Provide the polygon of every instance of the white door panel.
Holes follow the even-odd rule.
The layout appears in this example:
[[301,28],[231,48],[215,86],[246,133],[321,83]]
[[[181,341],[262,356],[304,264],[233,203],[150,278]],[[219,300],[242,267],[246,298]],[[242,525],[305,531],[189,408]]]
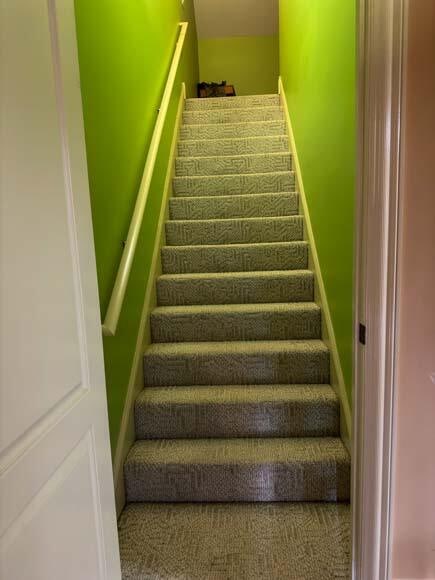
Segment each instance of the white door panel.
[[33,429],[10,452],[2,455],[2,462],[3,472],[0,479],[0,495],[1,499],[0,522],[0,535],[4,534],[10,525],[19,518],[24,506],[28,503],[30,498],[46,485],[68,456],[88,432],[84,429],[85,424],[92,430],[92,412],[88,404],[88,396],[85,391],[81,391],[66,401],[59,413],[57,409],[41,423],[42,430]]
[[[104,570],[99,567],[105,562],[100,553],[101,545],[95,540],[102,525],[100,515],[94,508],[98,503],[96,477],[91,435],[87,435],[67,457],[25,508],[3,538],[2,572],[7,580],[44,580],[52,578],[77,580],[83,578],[105,578]],[[32,557],[22,557],[27,554]]]
[[0,227],[0,514],[1,578],[38,580],[120,578],[113,486],[108,431],[101,333],[83,128],[73,0],[1,0],[1,117],[0,166],[1,188]]
[[[68,205],[70,194],[63,163],[63,147],[57,111],[57,105],[46,1],[26,2],[19,0],[12,9],[10,0],[7,20],[13,10],[20,21],[20,30],[10,26],[1,32],[6,49],[3,55],[6,80],[2,80],[2,187],[6,203],[1,216],[1,271],[2,288],[1,313],[2,323],[1,350],[2,354],[1,429],[1,450],[13,442],[82,381],[81,359],[77,323],[73,240],[67,235],[72,217]],[[32,392],[21,387],[31,378]],[[43,26],[28,26],[33,22],[41,22]]]

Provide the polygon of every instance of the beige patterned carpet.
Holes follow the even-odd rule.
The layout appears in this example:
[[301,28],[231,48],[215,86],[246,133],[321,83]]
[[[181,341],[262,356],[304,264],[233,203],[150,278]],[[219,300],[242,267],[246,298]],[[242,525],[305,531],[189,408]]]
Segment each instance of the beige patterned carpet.
[[340,437],[340,403],[330,383],[330,352],[322,337],[322,308],[315,300],[315,279],[310,267],[310,247],[306,240],[283,112],[277,95],[187,101],[183,117],[161,264],[162,273],[157,280],[157,303],[150,320],[152,343],[144,354],[144,389],[135,403],[136,439],[124,467],[127,506],[119,522],[123,580],[161,579],[170,580],[235,580],[250,579],[333,580],[350,579],[350,457]]
[[267,504],[131,504],[122,515],[120,522],[120,539],[123,579],[128,580],[336,580],[350,580],[350,545],[351,531],[349,506],[344,504],[311,504],[271,503]]

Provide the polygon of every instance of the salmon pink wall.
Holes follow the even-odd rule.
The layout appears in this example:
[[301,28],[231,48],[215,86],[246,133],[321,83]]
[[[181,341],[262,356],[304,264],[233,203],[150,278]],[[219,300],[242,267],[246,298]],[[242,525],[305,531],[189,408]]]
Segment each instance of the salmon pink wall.
[[435,579],[435,573],[435,4],[434,0],[409,0],[408,47],[406,58],[404,136],[403,204],[400,261],[400,286],[399,301],[397,409],[394,472],[393,526],[393,579]]

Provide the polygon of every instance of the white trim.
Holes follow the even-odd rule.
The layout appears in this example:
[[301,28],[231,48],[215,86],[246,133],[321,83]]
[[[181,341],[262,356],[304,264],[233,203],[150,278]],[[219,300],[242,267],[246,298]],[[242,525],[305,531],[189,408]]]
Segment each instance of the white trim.
[[[390,552],[390,527],[391,471],[395,370],[395,353],[398,229],[400,202],[399,189],[400,153],[400,115],[401,114],[404,6],[403,0],[360,0],[358,31],[359,37],[358,140],[357,216],[355,297],[354,434],[352,485],[353,507],[353,580],[387,580],[391,579]],[[357,328],[360,321],[367,326],[367,343],[364,347],[357,342]]]
[[341,423],[342,438],[349,450],[351,449],[350,443],[352,431],[350,406],[346,390],[345,383],[336,342],[327,296],[324,284],[308,207],[297,149],[282,78],[280,76],[278,84],[278,89],[281,99],[281,104],[284,110],[290,142],[298,189],[301,201],[305,224],[305,235],[310,245],[310,259],[315,272],[316,284],[316,297],[322,308],[323,325],[322,332],[324,341],[328,344],[331,355],[331,384],[337,393],[340,401],[342,422]]
[[115,336],[117,326],[122,308],[126,290],[140,232],[153,174],[167,114],[181,57],[189,22],[181,22],[180,27],[180,32],[158,114],[156,123],[153,133],[133,214],[131,220],[126,241],[102,329],[105,336]]
[[160,257],[161,248],[164,244],[164,225],[167,215],[169,198],[172,192],[172,178],[174,174],[177,143],[186,97],[186,88],[183,82],[179,101],[174,133],[171,146],[167,171],[155,239],[154,249],[147,283],[139,328],[122,417],[119,435],[115,452],[114,463],[115,494],[118,516],[125,504],[123,468],[126,456],[135,440],[134,415],[134,405],[137,396],[143,388],[143,355],[146,348],[151,342],[149,323],[150,313],[156,304],[156,297],[155,293],[156,281],[161,272]]

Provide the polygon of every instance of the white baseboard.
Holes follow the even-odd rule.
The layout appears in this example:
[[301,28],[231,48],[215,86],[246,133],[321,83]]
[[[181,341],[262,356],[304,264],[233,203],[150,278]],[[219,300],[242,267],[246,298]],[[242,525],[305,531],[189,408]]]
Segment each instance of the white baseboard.
[[151,335],[149,322],[152,309],[156,306],[156,280],[161,272],[160,252],[165,240],[164,223],[167,217],[169,197],[172,192],[172,180],[174,173],[176,150],[178,138],[186,96],[186,88],[183,82],[179,103],[165,182],[156,234],[154,248],[141,316],[139,328],[122,417],[119,435],[115,452],[114,464],[115,497],[118,517],[125,505],[125,497],[123,468],[126,457],[135,440],[134,413],[134,406],[136,398],[143,388],[143,366],[142,362],[144,351],[151,342]]
[[298,190],[300,196],[305,224],[305,236],[310,245],[310,267],[315,271],[315,298],[322,308],[322,338],[329,348],[331,355],[331,385],[339,396],[341,411],[341,436],[347,448],[351,453],[352,422],[350,406],[347,394],[331,316],[317,251],[303,181],[289,110],[281,77],[280,76],[278,89],[282,106],[285,114]]

